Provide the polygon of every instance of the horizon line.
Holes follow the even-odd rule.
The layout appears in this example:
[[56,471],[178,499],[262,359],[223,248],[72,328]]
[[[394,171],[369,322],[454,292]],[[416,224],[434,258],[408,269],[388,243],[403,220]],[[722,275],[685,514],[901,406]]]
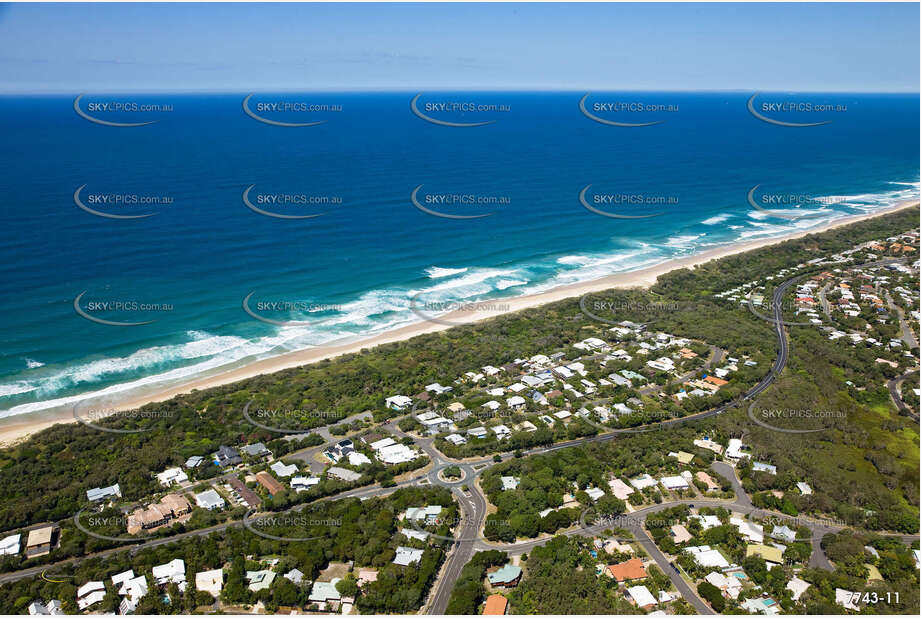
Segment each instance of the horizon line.
[[632,88],[614,89],[597,87],[542,88],[538,87],[491,88],[479,87],[460,87],[449,89],[442,87],[417,88],[413,89],[402,87],[341,87],[319,88],[289,88],[267,87],[256,89],[151,89],[129,90],[102,89],[86,90],[57,89],[53,90],[22,90],[0,91],[0,96],[71,96],[101,94],[133,95],[154,94],[192,95],[201,94],[231,94],[236,95],[252,93],[392,93],[417,94],[421,92],[446,93],[558,93],[562,94],[575,93],[658,93],[705,94],[728,93],[809,94],[878,94],[921,95],[921,88],[917,90],[822,90],[727,88],[701,89]]

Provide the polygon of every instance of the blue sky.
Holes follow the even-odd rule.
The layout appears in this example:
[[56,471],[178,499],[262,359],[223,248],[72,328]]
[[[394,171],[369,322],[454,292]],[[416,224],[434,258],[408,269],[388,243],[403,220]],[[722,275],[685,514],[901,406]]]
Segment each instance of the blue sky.
[[20,4],[0,6],[0,92],[225,91],[390,89],[705,90],[742,90],[919,92],[919,4],[379,4]]

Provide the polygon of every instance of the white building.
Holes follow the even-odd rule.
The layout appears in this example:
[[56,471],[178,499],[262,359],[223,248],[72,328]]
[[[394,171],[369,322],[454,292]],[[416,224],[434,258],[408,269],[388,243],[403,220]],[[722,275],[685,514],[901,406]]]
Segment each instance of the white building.
[[385,399],[385,403],[388,408],[399,411],[403,411],[410,406],[412,402],[411,398],[403,395],[394,395],[396,396],[389,397]]
[[156,475],[159,482],[162,486],[167,487],[171,486],[173,484],[179,484],[188,481],[188,477],[186,473],[182,471],[178,466],[173,468],[169,468]]
[[208,489],[194,496],[197,505],[208,510],[222,509],[225,505],[224,499],[213,489]]
[[186,580],[185,565],[182,559],[176,558],[168,563],[152,567],[152,574],[155,584],[159,586],[171,583],[177,584],[180,590],[184,592],[186,585]]
[[213,570],[205,571],[197,573],[195,577],[195,584],[198,591],[206,592],[217,598],[221,591],[223,583],[223,570],[219,568]]
[[89,581],[77,590],[76,599],[78,608],[82,611],[93,605],[102,601],[105,596],[105,587],[103,581]]
[[407,566],[411,564],[418,563],[421,561],[423,554],[423,550],[406,547],[402,546],[398,546],[396,550],[396,556],[393,561],[393,563],[401,566]]
[[21,534],[14,534],[6,537],[0,541],[0,555],[15,555],[19,553],[21,546]]

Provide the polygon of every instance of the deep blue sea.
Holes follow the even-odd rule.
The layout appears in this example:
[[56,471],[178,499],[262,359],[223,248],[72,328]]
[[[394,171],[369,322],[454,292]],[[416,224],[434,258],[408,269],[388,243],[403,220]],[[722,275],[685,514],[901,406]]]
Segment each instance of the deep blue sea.
[[[243,112],[246,94],[83,96],[76,107],[92,118],[118,123],[157,122],[129,127],[98,124],[76,113],[74,96],[0,97],[3,231],[0,270],[4,303],[0,303],[0,416],[69,405],[89,395],[120,396],[226,370],[254,360],[337,340],[367,336],[421,319],[410,308],[411,299],[437,304],[522,295],[646,266],[724,245],[786,234],[919,196],[919,103],[917,95],[759,95],[755,109],[764,116],[794,123],[827,123],[808,127],[782,126],[759,119],[746,108],[751,93],[591,93],[584,106],[599,119],[647,126],[615,126],[591,119],[579,109],[583,93],[423,93],[411,109],[412,93],[257,93],[248,102],[251,113],[275,123],[322,123],[296,127],[265,123]],[[765,103],[797,103],[793,110]],[[161,105],[155,112],[132,106]],[[480,126],[448,126],[436,121]]]

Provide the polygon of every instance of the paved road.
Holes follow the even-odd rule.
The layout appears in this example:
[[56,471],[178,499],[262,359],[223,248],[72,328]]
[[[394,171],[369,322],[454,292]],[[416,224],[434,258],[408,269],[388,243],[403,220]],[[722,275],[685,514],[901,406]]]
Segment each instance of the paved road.
[[914,412],[908,404],[902,399],[900,391],[901,385],[906,379],[917,374],[918,370],[914,369],[898,377],[892,379],[888,381],[887,386],[891,397],[898,410],[902,413],[911,417],[916,421],[919,421],[919,414]]
[[894,310],[898,314],[901,330],[901,338],[909,350],[916,348],[918,344],[910,323],[906,320],[904,310],[894,303],[890,294],[887,291],[886,295],[886,299],[890,309]]

